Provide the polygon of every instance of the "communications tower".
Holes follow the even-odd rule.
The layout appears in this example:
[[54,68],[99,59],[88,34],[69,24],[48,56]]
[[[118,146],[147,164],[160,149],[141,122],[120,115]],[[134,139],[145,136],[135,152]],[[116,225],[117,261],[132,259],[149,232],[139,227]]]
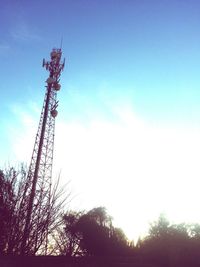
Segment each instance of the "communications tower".
[[[60,89],[60,76],[65,64],[65,60],[61,62],[62,50],[54,48],[50,55],[50,61],[45,61],[43,58],[43,65],[49,73],[49,76],[46,81],[46,91],[37,133],[27,178],[21,204],[22,207],[21,212],[26,213],[20,215],[25,217],[23,228],[23,232],[21,242],[20,254],[24,255],[28,254],[28,250],[31,246],[34,255],[34,248],[37,252],[37,248],[48,235],[49,210],[51,209],[51,185],[52,169],[53,157],[54,141],[55,119],[57,112],[58,103],[57,98],[57,93]],[[39,231],[41,235],[38,235]]]

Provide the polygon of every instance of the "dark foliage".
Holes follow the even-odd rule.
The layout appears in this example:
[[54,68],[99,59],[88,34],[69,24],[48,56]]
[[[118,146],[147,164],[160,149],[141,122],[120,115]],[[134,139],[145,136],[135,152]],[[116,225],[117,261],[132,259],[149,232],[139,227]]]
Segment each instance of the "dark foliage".
[[168,220],[162,215],[158,218],[158,221],[151,225],[149,231],[149,235],[145,239],[140,242],[139,251],[142,256],[142,258],[146,260],[146,262],[152,262],[158,264],[161,266],[198,266],[200,263],[200,226],[197,224],[190,225],[182,224],[170,224]]
[[88,212],[77,212],[79,213],[71,212],[67,213],[64,217],[64,224],[63,231],[60,231],[59,236],[57,236],[57,247],[59,254],[66,255],[75,256],[79,255],[98,256],[126,255],[133,253],[129,245],[126,237],[121,229],[112,226],[112,221],[111,217],[107,214],[105,208],[101,207],[92,209]]

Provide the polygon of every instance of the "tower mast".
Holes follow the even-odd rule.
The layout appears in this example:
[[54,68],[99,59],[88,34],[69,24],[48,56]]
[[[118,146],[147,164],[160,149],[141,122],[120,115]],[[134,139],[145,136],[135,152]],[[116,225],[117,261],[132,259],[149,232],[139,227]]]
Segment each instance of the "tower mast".
[[[38,128],[31,160],[28,173],[26,185],[24,192],[25,195],[23,199],[26,200],[26,209],[23,210],[26,212],[25,221],[21,243],[21,254],[27,254],[30,246],[35,248],[37,251],[37,247],[41,244],[43,237],[48,235],[48,214],[47,209],[49,208],[51,195],[51,182],[52,172],[53,154],[54,142],[55,120],[57,113],[56,109],[58,105],[57,97],[57,93],[60,89],[60,84],[59,84],[61,72],[64,68],[65,61],[61,62],[62,50],[54,48],[50,54],[51,58],[49,62],[43,59],[43,65],[49,73],[49,77],[46,81],[46,91]],[[38,236],[36,231],[39,226],[43,233],[43,236]]]

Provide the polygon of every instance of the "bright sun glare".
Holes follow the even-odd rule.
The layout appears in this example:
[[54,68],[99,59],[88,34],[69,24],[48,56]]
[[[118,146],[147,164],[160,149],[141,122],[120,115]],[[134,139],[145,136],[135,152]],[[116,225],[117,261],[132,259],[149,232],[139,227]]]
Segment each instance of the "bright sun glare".
[[[118,119],[114,121],[93,118],[87,125],[82,122],[67,122],[58,119],[56,126],[56,131],[54,165],[54,174],[56,178],[61,170],[61,182],[64,184],[70,180],[70,188],[73,198],[70,204],[70,209],[91,209],[98,206],[105,206],[113,217],[116,225],[122,228],[130,239],[136,239],[146,233],[150,222],[156,220],[160,213],[165,213],[169,219],[175,222],[188,222],[200,220],[200,215],[196,212],[198,208],[198,194],[200,170],[199,171],[200,130],[179,128],[165,128],[149,124],[138,117],[128,105],[110,108]],[[23,162],[27,162],[31,154],[37,121],[38,110],[34,112],[32,106],[30,113],[18,107],[14,107],[13,111],[20,121],[18,131],[15,127],[15,139],[13,139],[14,157]],[[12,133],[12,129],[8,131]]]
[[72,204],[78,209],[87,207],[90,208],[104,205],[113,216],[116,224],[123,229],[130,239],[136,239],[139,235],[143,235],[149,227],[149,223],[156,219],[162,211],[171,219],[178,222],[185,221],[192,221],[200,218],[196,213],[198,206],[197,202],[199,181],[198,178],[200,173],[198,161],[200,148],[199,131],[197,132],[185,129],[167,129],[151,126],[139,119],[137,117],[131,109],[125,108],[117,111],[119,119],[117,123],[107,121],[93,120],[87,128],[84,124],[76,123],[67,124],[63,122],[58,122],[57,129],[55,159],[55,165],[57,170],[62,168],[62,180],[70,179],[74,192],[77,196]]

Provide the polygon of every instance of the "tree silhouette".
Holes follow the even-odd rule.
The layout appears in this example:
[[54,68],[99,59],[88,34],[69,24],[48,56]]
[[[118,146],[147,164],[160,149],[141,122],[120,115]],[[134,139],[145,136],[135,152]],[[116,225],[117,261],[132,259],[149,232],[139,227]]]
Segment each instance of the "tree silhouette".
[[12,218],[14,211],[14,207],[15,197],[14,195],[12,183],[14,182],[14,176],[9,180],[7,179],[2,171],[0,171],[0,254],[4,254],[6,251],[6,247],[8,243],[9,235],[9,230],[12,225],[11,224]]
[[75,256],[79,255],[90,256],[108,256],[116,254],[121,255],[127,253],[130,249],[125,235],[121,229],[112,226],[112,219],[107,213],[105,207],[99,207],[93,209],[88,212],[69,212],[63,217],[64,221],[64,226],[61,232],[59,228],[59,233],[56,239],[57,249],[61,255],[66,255]]
[[63,215],[62,222],[62,224],[57,227],[55,232],[53,236],[54,243],[52,247],[52,253],[55,254],[69,256],[83,256],[84,254],[80,246],[80,241],[82,237],[80,233],[77,230],[77,224],[79,220],[83,213],[83,212],[68,211],[68,212]]
[[158,220],[151,225],[149,231],[149,235],[145,239],[140,242],[140,248],[143,255],[145,257],[152,261],[156,262],[163,265],[169,266],[179,264],[184,262],[188,249],[190,237],[189,238],[187,225],[183,224],[177,224],[171,225],[165,216],[161,215]]
[[[19,255],[20,253],[23,234],[23,227],[25,220],[25,214],[26,214],[24,205],[26,196],[26,185],[27,173],[25,167],[22,165],[20,169],[17,171],[12,167],[3,172],[2,170],[0,173],[0,253],[8,255]],[[33,234],[29,237],[28,244],[26,248],[26,255],[34,255],[38,253],[44,254],[43,253],[47,252],[47,238],[56,228],[60,221],[60,216],[64,199],[62,201],[60,197],[62,193],[58,189],[58,182],[51,192],[49,196],[49,200],[48,205],[45,206],[43,212],[39,215],[35,214],[34,221],[31,226]],[[39,200],[42,201],[42,198]]]

